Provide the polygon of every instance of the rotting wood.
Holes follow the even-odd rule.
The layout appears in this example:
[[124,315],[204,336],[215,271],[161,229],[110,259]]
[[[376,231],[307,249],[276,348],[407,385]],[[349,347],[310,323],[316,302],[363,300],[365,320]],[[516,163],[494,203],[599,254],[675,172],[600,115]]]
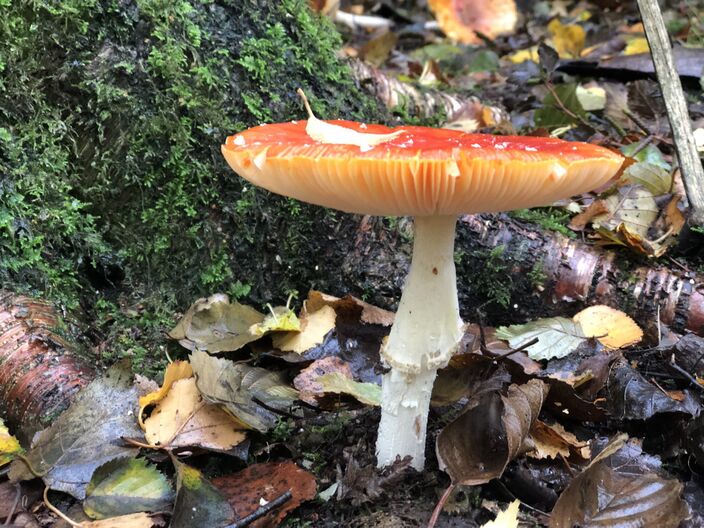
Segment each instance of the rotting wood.
[[15,431],[20,440],[29,441],[35,432],[44,428],[69,405],[71,397],[95,377],[94,370],[77,354],[74,347],[56,332],[59,319],[53,307],[43,301],[0,291],[0,414]]
[[[655,332],[659,321],[680,333],[690,331],[704,336],[704,275],[684,270],[673,271],[655,261],[636,258],[626,250],[612,251],[513,219],[505,215],[472,215],[462,217],[458,224],[456,247],[458,254],[458,289],[461,307],[481,306],[486,320],[496,325],[520,322],[541,317],[571,315],[589,305],[605,304],[628,313],[645,328]],[[387,229],[367,218],[362,221],[354,251],[349,254],[343,270],[350,283],[360,284],[365,290],[376,290],[369,300],[387,306],[391,303],[408,265],[407,244],[402,238],[390,236]],[[510,300],[507,307],[496,302],[480,286],[493,273]],[[499,258],[503,269],[492,272],[492,259]],[[463,312],[465,321],[477,321],[477,313]],[[499,246],[501,250],[498,257],[490,255]]]
[[672,50],[666,27],[657,0],[639,0],[637,1],[654,64],[670,123],[681,172],[691,210],[689,219],[690,223],[699,226],[704,226],[704,169],[700,160],[692,131],[691,123],[680,79],[675,68]]

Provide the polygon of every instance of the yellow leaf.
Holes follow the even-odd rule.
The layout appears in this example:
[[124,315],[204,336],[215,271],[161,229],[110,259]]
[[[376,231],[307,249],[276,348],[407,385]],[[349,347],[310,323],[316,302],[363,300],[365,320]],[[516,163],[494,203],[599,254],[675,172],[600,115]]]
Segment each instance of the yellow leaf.
[[631,55],[643,53],[648,53],[650,50],[646,37],[638,37],[629,40],[622,54],[625,55]]
[[300,331],[300,322],[293,311],[287,306],[279,306],[270,309],[270,314],[268,314],[262,322],[252,325],[248,330],[250,334],[260,337],[272,332],[287,331]]
[[0,468],[14,459],[16,454],[21,454],[23,450],[18,441],[14,436],[10,435],[8,430],[1,419],[0,422]]
[[150,516],[146,513],[135,513],[96,521],[84,522],[79,525],[83,528],[151,528],[154,524]]
[[640,328],[629,316],[622,312],[604,305],[597,305],[584,309],[573,317],[574,321],[580,325],[586,337],[595,337],[606,347],[612,349],[622,348],[639,342],[643,336],[643,332]]
[[528,61],[539,62],[539,58],[537,50],[537,45],[530,48],[517,51],[507,56],[508,60],[515,64],[519,64]]
[[156,406],[150,417],[145,420],[145,436],[150,445],[174,448],[178,447],[193,446],[224,451],[228,450],[245,440],[245,434],[239,430],[240,426],[229,414],[218,406],[205,403],[197,388],[195,377],[178,380],[172,386],[166,397]]
[[499,513],[494,520],[483,524],[481,528],[518,528],[518,516],[520,501],[515,499],[507,508]]
[[589,111],[604,110],[606,103],[606,91],[602,88],[598,86],[591,86],[587,87],[580,85],[578,85],[575,92],[578,100],[585,111]]
[[553,19],[548,25],[548,30],[552,36],[552,40],[553,46],[561,58],[577,58],[585,45],[586,34],[584,30],[581,26],[574,24],[563,25],[559,19]]
[[305,313],[301,315],[302,331],[298,333],[277,334],[273,336],[272,340],[275,347],[283,351],[292,351],[300,354],[322,343],[327,333],[335,327],[336,313],[332,307],[325,305],[313,313]]
[[189,378],[193,376],[193,371],[189,361],[175,361],[167,366],[164,377],[164,381],[160,389],[139,398],[139,407],[138,422],[144,431],[145,425],[143,421],[143,411],[149,405],[157,403],[166,397],[173,383],[181,379]]

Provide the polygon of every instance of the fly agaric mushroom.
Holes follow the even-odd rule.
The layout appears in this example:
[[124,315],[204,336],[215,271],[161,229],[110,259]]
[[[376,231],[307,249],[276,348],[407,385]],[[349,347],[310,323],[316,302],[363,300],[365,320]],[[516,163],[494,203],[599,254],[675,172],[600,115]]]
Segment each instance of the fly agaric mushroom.
[[616,175],[623,157],[599,146],[549,138],[496,136],[412,126],[395,129],[346,121],[321,121],[314,117],[306,101],[309,120],[257,126],[227,138],[221,150],[228,163],[240,176],[265,189],[306,202],[357,214],[415,216],[415,232],[412,262],[392,328],[380,354],[389,369],[382,379],[382,413],[377,442],[378,467],[389,465],[399,457],[411,456],[413,467],[420,470],[424,465],[426,426],[432,387],[438,369],[446,366],[462,337],[463,327],[459,312],[454,257],[456,216],[462,213],[497,212],[546,204],[599,187]]

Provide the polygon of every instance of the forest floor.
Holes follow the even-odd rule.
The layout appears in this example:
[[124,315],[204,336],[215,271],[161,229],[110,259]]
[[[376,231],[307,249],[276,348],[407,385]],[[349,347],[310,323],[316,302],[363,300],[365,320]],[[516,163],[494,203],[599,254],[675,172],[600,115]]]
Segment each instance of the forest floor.
[[[704,527],[704,329],[701,322],[664,324],[656,315],[645,321],[626,306],[595,306],[548,315],[539,311],[519,325],[502,326],[490,317],[468,323],[460,351],[440,374],[433,395],[424,472],[414,471],[405,460],[376,470],[375,451],[382,367],[378,352],[394,314],[354,298],[334,299],[313,291],[301,313],[279,305],[265,314],[218,296],[199,300],[164,337],[164,347],[174,359],[158,384],[140,376],[135,384],[121,363],[91,384],[69,409],[35,440],[35,448],[22,451],[0,427],[0,467],[15,456],[7,480],[0,480],[0,517],[10,526],[69,526],[62,513],[86,527],[172,526],[403,527],[427,526],[437,504],[443,500],[436,527],[486,527],[510,502],[520,500],[520,509],[497,526],[615,526]],[[609,245],[622,260],[677,269],[698,293],[704,268],[704,252],[690,245],[704,230],[687,224],[686,192],[676,165],[671,133],[635,2],[591,1],[521,2],[518,28],[509,36],[491,36],[491,27],[471,45],[452,44],[435,25],[425,2],[342,2],[339,10],[364,17],[336,17],[346,43],[340,53],[367,66],[359,75],[381,96],[399,79],[413,89],[406,103],[437,117],[438,124],[467,132],[517,133],[593,142],[622,152],[629,162],[615,184],[547,208],[512,213],[513,220],[534,222],[533,230],[562,233],[567,239],[584,241],[598,254]],[[704,6],[694,0],[667,1],[664,11],[700,152],[704,147]],[[494,309],[512,310],[501,282],[489,286]],[[387,221],[370,227],[377,237],[398,236],[404,229]],[[121,522],[87,520],[131,514]],[[490,255],[491,263],[503,259],[500,244]],[[43,500],[38,477],[53,490]],[[404,108],[385,100],[403,122]],[[534,283],[545,282],[536,264]],[[236,524],[252,512],[258,518]],[[225,379],[233,393],[221,392]]]

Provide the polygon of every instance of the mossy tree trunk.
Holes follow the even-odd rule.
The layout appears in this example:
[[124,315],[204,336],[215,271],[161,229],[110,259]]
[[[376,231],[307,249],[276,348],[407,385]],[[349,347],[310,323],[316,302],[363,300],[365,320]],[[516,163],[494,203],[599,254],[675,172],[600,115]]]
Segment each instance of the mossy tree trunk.
[[285,298],[287,290],[304,290],[317,283],[313,260],[345,224],[344,216],[291,201],[248,187],[228,169],[218,150],[226,136],[255,124],[305,117],[295,90],[303,87],[319,116],[385,121],[390,117],[378,103],[353,84],[347,68],[335,55],[341,41],[331,24],[310,11],[305,0],[64,0],[60,2],[0,1],[0,179],[0,281],[6,286],[41,294],[74,306],[81,300],[98,309],[118,298],[103,295],[120,291],[123,300],[153,300],[152,307],[184,308],[196,296],[220,290],[258,302]]

